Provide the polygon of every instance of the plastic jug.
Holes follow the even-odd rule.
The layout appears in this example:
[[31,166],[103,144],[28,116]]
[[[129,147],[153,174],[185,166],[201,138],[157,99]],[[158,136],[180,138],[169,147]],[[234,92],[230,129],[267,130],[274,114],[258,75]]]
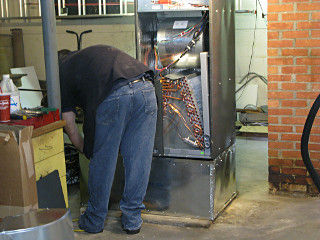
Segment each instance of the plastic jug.
[[14,113],[21,109],[20,100],[20,93],[16,86],[14,84],[9,74],[5,74],[4,76],[3,74],[3,79],[0,83],[0,86],[1,94],[10,94],[10,114]]

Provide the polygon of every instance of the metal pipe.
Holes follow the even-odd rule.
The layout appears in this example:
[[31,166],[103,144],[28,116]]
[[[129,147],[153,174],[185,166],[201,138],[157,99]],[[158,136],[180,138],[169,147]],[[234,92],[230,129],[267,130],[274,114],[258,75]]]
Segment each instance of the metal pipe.
[[39,14],[40,18],[41,16],[41,0],[38,0]]
[[6,17],[10,18],[9,17],[9,13],[8,0],[5,1],[6,7]]
[[78,0],[78,15],[81,15],[81,0]]
[[24,0],[23,1],[24,15],[26,18],[28,16],[27,12],[27,8],[26,1]]
[[102,13],[102,11],[101,0],[99,0],[99,4],[98,2],[99,8],[99,15],[103,14]]
[[20,17],[23,17],[22,4],[22,0],[19,0],[19,7]]
[[58,16],[61,16],[61,0],[58,0]]
[[86,4],[85,0],[82,0],[82,9],[83,15],[86,15]]
[[123,1],[121,0],[119,0],[120,10],[120,14],[123,14]]
[[1,17],[4,18],[5,17],[4,14],[4,2],[3,1],[5,0],[0,0],[0,3],[1,7],[0,5],[1,9]]
[[62,7],[65,8],[65,0],[62,0]]
[[49,107],[61,108],[60,88],[59,76],[58,61],[57,47],[56,34],[56,29],[55,10],[54,1],[42,0],[41,1],[42,24],[43,32],[44,53],[45,61],[46,76],[48,99],[48,103]]
[[106,0],[103,0],[103,13],[105,16],[106,12]]

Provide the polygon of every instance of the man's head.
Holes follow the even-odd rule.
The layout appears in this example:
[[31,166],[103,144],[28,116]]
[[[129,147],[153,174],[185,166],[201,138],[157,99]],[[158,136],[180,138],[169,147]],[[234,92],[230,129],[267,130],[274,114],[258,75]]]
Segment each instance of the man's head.
[[58,57],[59,65],[62,61],[71,51],[67,49],[63,49],[59,51],[58,52]]

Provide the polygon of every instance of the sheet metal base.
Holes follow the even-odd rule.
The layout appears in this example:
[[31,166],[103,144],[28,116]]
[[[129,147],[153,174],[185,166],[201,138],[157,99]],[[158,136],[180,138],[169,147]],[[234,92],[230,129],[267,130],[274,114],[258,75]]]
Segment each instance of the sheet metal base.
[[[234,144],[213,160],[203,161],[190,159],[159,157],[154,157],[150,177],[148,188],[145,199],[146,208],[149,213],[173,216],[178,216],[198,218],[214,220],[220,213],[232,200],[237,195],[236,182],[235,159],[235,144]],[[121,160],[120,165],[118,164],[111,195],[110,204],[110,209],[117,209],[119,200],[121,199],[122,190],[124,185],[123,166],[121,170]]]
[[43,209],[39,210],[34,210],[22,215],[14,216],[9,216],[5,218],[0,223],[0,240],[56,240],[56,239],[71,240],[75,239],[74,234],[72,220],[70,210],[66,209]]

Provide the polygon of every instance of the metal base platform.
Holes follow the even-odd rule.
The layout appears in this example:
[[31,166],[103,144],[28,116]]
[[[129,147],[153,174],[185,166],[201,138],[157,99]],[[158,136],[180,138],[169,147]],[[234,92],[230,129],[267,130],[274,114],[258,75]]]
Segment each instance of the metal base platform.
[[12,216],[5,217],[0,224],[0,240],[54,240],[58,239],[69,240],[75,240],[74,234],[71,215],[69,209],[41,209],[39,210],[34,210],[22,215]]

